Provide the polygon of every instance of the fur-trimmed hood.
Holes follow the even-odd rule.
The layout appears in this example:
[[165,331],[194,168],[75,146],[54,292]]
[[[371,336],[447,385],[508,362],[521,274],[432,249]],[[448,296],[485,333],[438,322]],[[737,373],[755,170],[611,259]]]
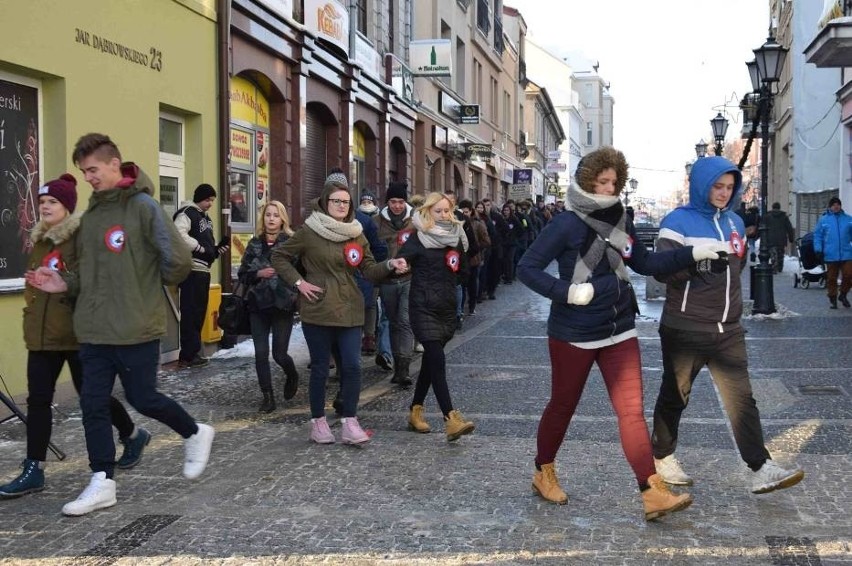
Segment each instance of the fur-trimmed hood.
[[[411,217],[414,210],[412,206],[407,203],[405,204],[405,212],[402,219],[405,220]],[[380,213],[382,217],[389,221],[391,220],[388,206],[386,206],[381,209]]]
[[79,228],[82,212],[71,214],[58,224],[53,226],[49,226],[42,221],[39,221],[30,234],[31,243],[36,244],[44,240],[50,240],[54,245],[58,245],[70,239]]

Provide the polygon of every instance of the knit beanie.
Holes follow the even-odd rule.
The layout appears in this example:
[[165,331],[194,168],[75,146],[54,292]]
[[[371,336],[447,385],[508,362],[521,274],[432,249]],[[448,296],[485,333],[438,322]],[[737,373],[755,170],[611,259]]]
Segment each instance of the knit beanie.
[[376,199],[376,197],[371,193],[366,191],[361,194],[360,201],[362,202],[366,200],[374,204]]
[[407,191],[408,185],[404,182],[390,182],[386,194],[386,201],[389,201],[390,199],[397,198],[407,200]]
[[54,198],[62,204],[67,209],[69,213],[73,213],[76,207],[77,200],[76,183],[76,178],[68,173],[64,173],[57,179],[49,181],[43,186],[38,189],[38,196],[50,196]]
[[325,181],[324,186],[319,198],[315,201],[318,208],[325,214],[329,214],[327,201],[331,194],[342,190],[350,194],[350,204],[346,218],[344,218],[343,222],[351,222],[355,216],[356,204],[351,201],[351,194],[348,184],[348,179],[341,169],[336,167],[331,169],[329,174]]
[[203,201],[209,198],[218,196],[215,190],[211,185],[205,183],[200,185],[194,190],[193,201],[194,203],[198,203]]

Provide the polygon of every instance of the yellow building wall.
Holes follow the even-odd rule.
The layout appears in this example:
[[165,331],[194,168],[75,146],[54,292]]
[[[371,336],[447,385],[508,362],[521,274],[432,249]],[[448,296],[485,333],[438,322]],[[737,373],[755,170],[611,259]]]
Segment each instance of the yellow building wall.
[[[185,184],[178,200],[191,199],[194,187],[205,181],[217,187],[219,176],[217,124],[217,45],[215,0],[75,0],[71,2],[51,0],[4,2],[0,19],[0,72],[42,81],[41,183],[68,171],[78,178],[78,210],[86,206],[91,190],[69,158],[77,138],[89,132],[106,133],[117,143],[125,160],[134,161],[157,182],[159,165],[159,114],[165,111],[185,119]],[[26,351],[22,337],[22,291],[0,294],[0,373],[14,396],[19,398],[26,390]]]

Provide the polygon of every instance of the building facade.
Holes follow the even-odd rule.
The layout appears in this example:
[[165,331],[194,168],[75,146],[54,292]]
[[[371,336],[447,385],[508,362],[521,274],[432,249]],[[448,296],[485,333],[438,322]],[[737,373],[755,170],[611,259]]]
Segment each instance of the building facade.
[[[23,282],[30,231],[37,220],[37,190],[43,182],[70,171],[78,180],[78,209],[85,208],[90,189],[69,158],[75,142],[83,134],[98,131],[109,135],[118,145],[125,159],[134,161],[157,183],[155,196],[168,211],[174,211],[181,201],[192,197],[194,187],[203,182],[218,183],[219,165],[217,150],[216,11],[215,0],[153,0],[149,2],[104,3],[98,0],[80,0],[71,4],[36,0],[4,4],[0,30],[4,45],[0,55],[0,174],[4,186],[15,188],[2,196],[0,251],[0,319],[19,322],[23,305]],[[19,323],[0,327],[0,367],[13,394],[26,391],[26,353]],[[173,308],[169,336],[162,345],[165,352],[177,348],[177,319]]]

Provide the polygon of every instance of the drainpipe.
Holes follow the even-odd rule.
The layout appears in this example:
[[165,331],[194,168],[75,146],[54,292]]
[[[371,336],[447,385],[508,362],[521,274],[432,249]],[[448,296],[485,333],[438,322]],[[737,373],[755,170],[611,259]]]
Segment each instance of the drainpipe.
[[[230,80],[230,59],[231,47],[230,43],[231,7],[231,0],[217,0],[217,22],[218,34],[217,55],[218,89],[219,93],[217,115],[219,125],[218,146],[220,201],[220,219],[222,227],[222,233],[230,238],[229,148],[230,142],[229,132],[230,116],[229,100]],[[224,292],[231,292],[231,267],[230,252],[220,257],[220,283]],[[227,209],[227,214],[223,209]]]

